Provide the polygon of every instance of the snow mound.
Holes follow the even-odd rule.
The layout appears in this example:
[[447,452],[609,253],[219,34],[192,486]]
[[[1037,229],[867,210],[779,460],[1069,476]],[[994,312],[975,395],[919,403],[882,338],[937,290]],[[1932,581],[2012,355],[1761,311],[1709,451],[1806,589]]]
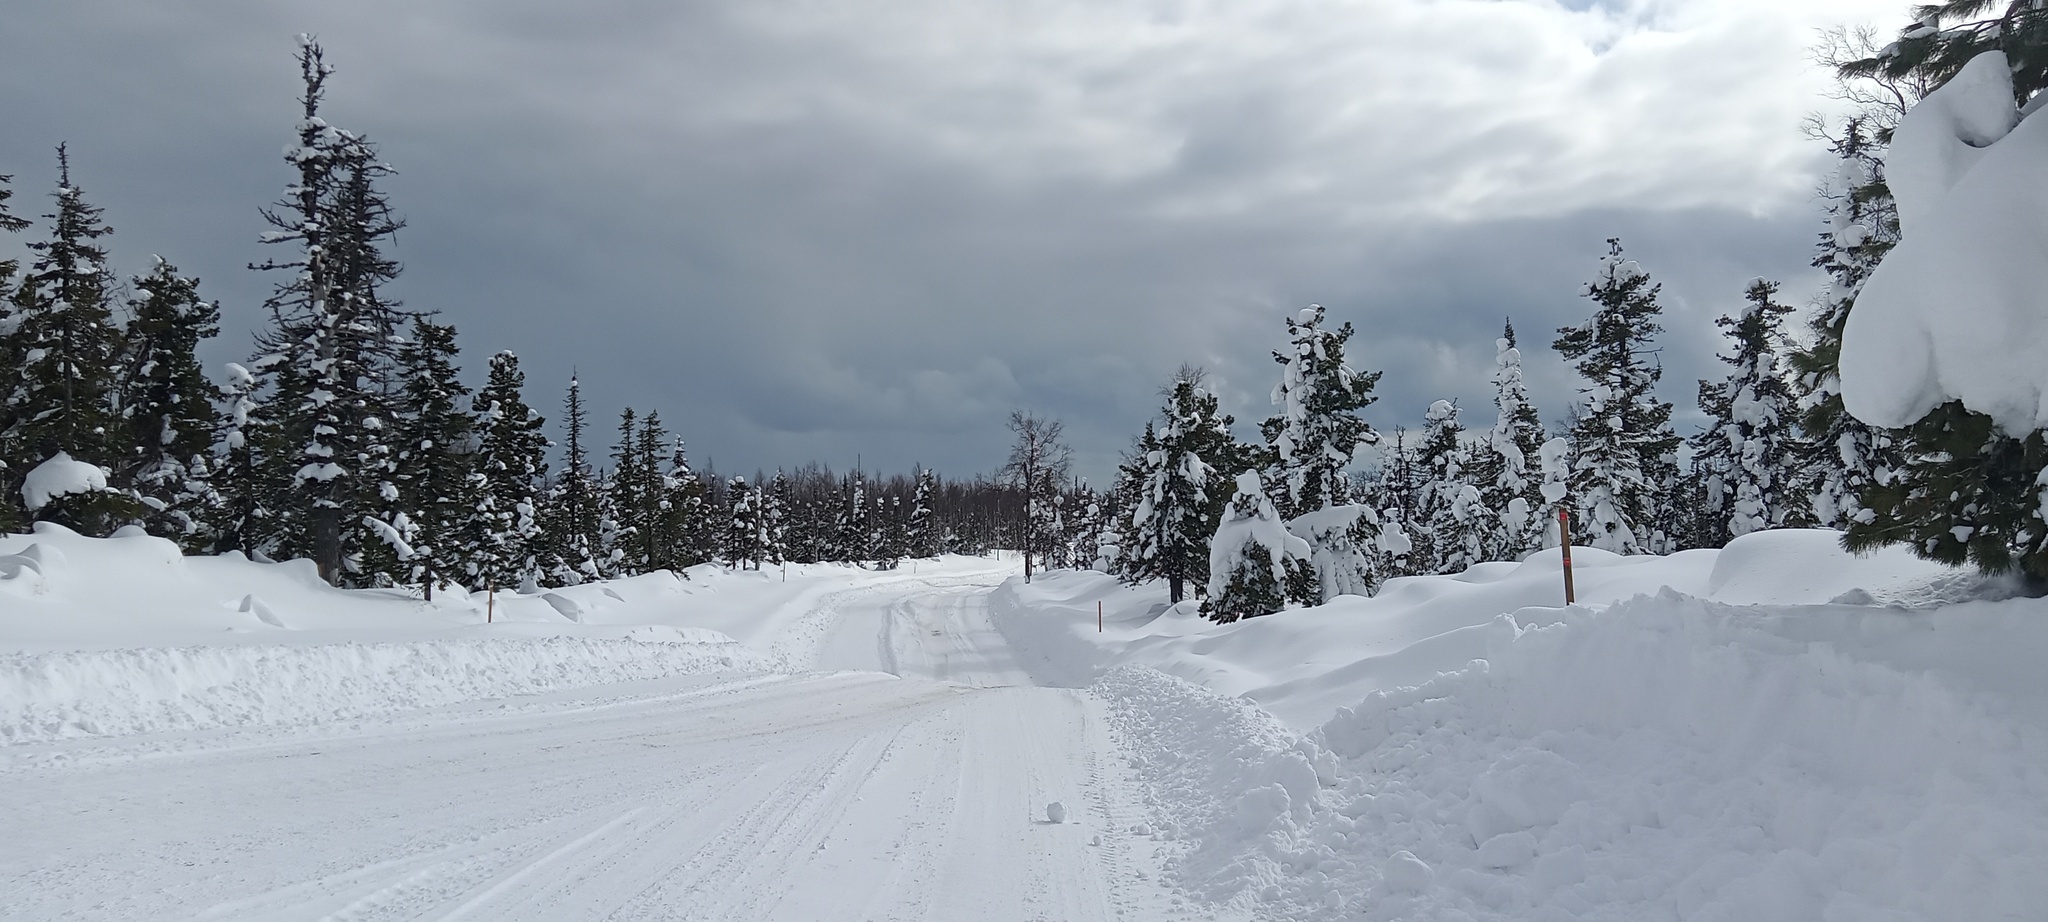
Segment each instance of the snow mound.
[[2048,879],[2036,871],[2048,857],[2048,733],[1997,696],[1980,696],[1941,673],[1862,658],[1832,644],[1786,637],[1802,609],[1734,608],[1666,591],[1599,610],[1567,609],[1557,623],[1529,628],[1504,615],[1484,627],[1485,657],[1414,687],[1376,690],[1302,738],[1242,702],[1154,673],[1117,669],[1099,685],[1126,743],[1163,782],[1161,808],[1196,831],[1195,843],[1171,865],[1183,886],[1208,899],[1241,905],[1260,917],[1297,919],[1870,920],[2027,917],[2048,899]]
[[60,451],[26,473],[21,491],[26,508],[31,511],[39,510],[54,499],[65,495],[104,491],[108,489],[107,472],[98,466],[71,458],[67,452]]
[[420,708],[636,680],[761,667],[760,656],[712,631],[694,637],[672,628],[639,628],[631,640],[566,637],[429,641],[398,643],[200,647],[0,654],[0,744],[261,724],[290,724],[352,719]]
[[1859,420],[1885,427],[1904,427],[1950,399],[1991,417],[2008,433],[2021,434],[2048,426],[2048,368],[2038,358],[2048,352],[2048,118],[2019,118],[2006,57],[1999,51],[1974,57],[1954,78],[1919,102],[1899,123],[1886,162],[1887,180],[1898,201],[1903,238],[1862,287],[1845,328],[1840,363],[1844,404]]

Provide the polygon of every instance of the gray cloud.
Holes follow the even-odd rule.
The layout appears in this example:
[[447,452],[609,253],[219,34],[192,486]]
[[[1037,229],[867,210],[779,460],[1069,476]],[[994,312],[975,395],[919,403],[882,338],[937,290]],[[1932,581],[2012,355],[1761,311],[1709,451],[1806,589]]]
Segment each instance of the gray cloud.
[[371,134],[400,172],[389,188],[411,223],[398,240],[403,297],[458,324],[471,359],[508,347],[526,358],[535,402],[552,410],[572,366],[600,411],[657,408],[705,454],[734,471],[814,459],[900,468],[918,460],[961,475],[999,463],[1011,406],[1063,416],[1088,472],[1100,479],[1152,407],[1159,382],[1182,361],[1207,365],[1243,424],[1262,416],[1283,312],[1315,300],[1359,326],[1354,364],[1386,371],[1376,425],[1415,424],[1430,399],[1457,396],[1477,425],[1490,420],[1485,379],[1501,317],[1515,316],[1545,418],[1561,416],[1571,383],[1546,347],[1554,327],[1584,317],[1578,292],[1607,236],[1619,234],[1668,291],[1666,397],[1689,407],[1693,378],[1712,373],[1712,320],[1755,274],[1786,278],[1794,296],[1811,291],[1812,189],[1821,153],[1795,130],[1825,81],[1800,56],[1814,25],[1887,20],[1893,4],[1663,3],[1271,3],[606,3],[476,2],[320,4],[217,0],[179,5],[85,0],[13,11],[0,41],[0,172],[16,173],[17,202],[45,201],[52,144],[72,141],[78,179],[114,222],[117,266],[132,271],[154,251],[201,275],[230,315],[220,359],[240,357],[267,283],[240,266],[262,257],[256,208],[277,195],[292,108],[291,33],[318,32],[338,69],[328,108],[334,122]]

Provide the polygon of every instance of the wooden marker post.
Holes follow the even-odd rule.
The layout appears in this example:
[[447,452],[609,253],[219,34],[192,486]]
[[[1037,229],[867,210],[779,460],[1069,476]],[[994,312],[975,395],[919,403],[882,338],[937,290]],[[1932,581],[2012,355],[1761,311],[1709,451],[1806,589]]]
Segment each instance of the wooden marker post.
[[1575,603],[1575,596],[1571,558],[1570,527],[1570,515],[1568,509],[1560,508],[1558,514],[1561,541],[1562,565],[1565,599],[1568,605]]
[[1103,603],[1098,600],[1098,633],[1102,633],[1103,629]]
[[493,580],[487,583],[487,624],[492,623],[494,616],[495,580]]

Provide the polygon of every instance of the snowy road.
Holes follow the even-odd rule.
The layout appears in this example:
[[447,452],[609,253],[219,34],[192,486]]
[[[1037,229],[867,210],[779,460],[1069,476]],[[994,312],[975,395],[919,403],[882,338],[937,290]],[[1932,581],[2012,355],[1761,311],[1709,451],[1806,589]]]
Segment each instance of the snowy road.
[[[1115,835],[1138,818],[1095,704],[1077,691],[1031,687],[986,617],[987,579],[887,583],[826,596],[808,612],[821,668],[838,671],[785,678],[688,677],[448,708],[315,730],[270,730],[69,745],[70,766],[17,769],[0,778],[0,906],[9,918],[272,920],[873,919],[1072,920],[1167,917],[1146,840]],[[1045,823],[1043,805],[1057,799],[1071,810],[1065,825]]]

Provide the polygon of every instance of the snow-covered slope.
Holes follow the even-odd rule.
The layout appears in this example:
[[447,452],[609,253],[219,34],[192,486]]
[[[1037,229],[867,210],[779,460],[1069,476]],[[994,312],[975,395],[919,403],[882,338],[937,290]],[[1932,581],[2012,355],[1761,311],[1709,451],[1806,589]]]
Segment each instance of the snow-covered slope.
[[[723,671],[796,671],[811,668],[816,648],[834,622],[824,597],[849,586],[850,567],[812,566],[781,572],[731,573],[706,565],[681,578],[666,571],[534,594],[441,592],[431,603],[399,591],[339,590],[320,582],[310,562],[257,563],[238,556],[184,557],[172,543],[134,531],[97,540],[45,522],[30,535],[0,536],[0,743],[230,726],[340,720],[455,703],[687,674]],[[962,557],[951,568],[965,574],[1001,564]]]
[[[1055,574],[1028,587],[1014,581],[998,593],[1001,622],[1030,664],[1077,682],[1094,679],[1134,757],[1162,792],[1153,823],[1171,843],[1175,883],[1204,898],[1270,919],[2028,919],[2047,899],[2048,769],[2048,601],[2005,598],[2004,586],[1890,553],[1859,560],[1835,549],[1831,533],[1783,531],[1748,535],[1723,551],[1622,559],[1576,549],[1582,606],[1558,607],[1557,556],[1390,584],[1384,594],[1219,627],[1164,606],[1156,590],[1125,590],[1094,574]],[[1094,601],[1107,598],[1105,631],[1096,633]]]

